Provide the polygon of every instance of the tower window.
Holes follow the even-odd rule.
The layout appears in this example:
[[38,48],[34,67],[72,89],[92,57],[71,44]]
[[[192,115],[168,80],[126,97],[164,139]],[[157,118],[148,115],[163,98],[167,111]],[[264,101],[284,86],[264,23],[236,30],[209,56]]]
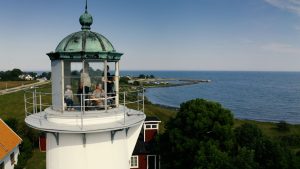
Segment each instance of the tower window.
[[132,156],[130,162],[131,169],[132,168],[138,168],[138,156]]

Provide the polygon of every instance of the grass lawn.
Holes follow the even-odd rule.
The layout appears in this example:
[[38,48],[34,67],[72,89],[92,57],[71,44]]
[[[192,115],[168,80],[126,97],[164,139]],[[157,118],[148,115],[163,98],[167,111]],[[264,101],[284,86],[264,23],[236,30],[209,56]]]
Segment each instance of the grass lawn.
[[[13,93],[0,96],[0,118],[5,119],[3,120],[10,118],[16,118],[19,124],[24,124],[25,115],[24,104],[24,92],[22,91],[21,91]],[[46,153],[39,152],[39,150],[35,149],[32,157],[27,163],[26,169],[44,169],[46,168],[45,163],[46,157],[45,159]],[[50,84],[47,84],[40,87],[44,87],[43,91],[48,92],[50,91]]]
[[35,80],[31,80],[33,81],[0,81],[0,90],[7,89],[7,88],[11,88],[24,85],[34,83],[38,81]]
[[289,124],[289,131],[285,131],[283,132],[276,129],[277,128],[276,123],[268,122],[261,122],[250,120],[243,120],[235,119],[234,126],[237,127],[243,124],[244,123],[249,123],[257,125],[262,131],[265,135],[271,138],[275,138],[275,139],[279,137],[280,136],[295,135],[299,135],[300,137],[300,125],[295,125]]
[[40,152],[39,149],[34,149],[34,150],[32,158],[27,161],[27,164],[26,169],[46,169],[46,153],[44,152]]

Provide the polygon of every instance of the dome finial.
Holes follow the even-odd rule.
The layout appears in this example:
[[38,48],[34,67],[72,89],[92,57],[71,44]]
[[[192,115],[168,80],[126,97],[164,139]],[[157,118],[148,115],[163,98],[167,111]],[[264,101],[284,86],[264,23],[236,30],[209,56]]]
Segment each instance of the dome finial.
[[85,7],[85,13],[87,13],[87,0],[86,0]]
[[81,15],[79,19],[80,23],[82,26],[82,28],[80,29],[85,30],[90,30],[90,26],[93,22],[93,20],[92,16],[88,13],[87,8],[87,0],[84,2],[86,2],[85,5],[85,12]]

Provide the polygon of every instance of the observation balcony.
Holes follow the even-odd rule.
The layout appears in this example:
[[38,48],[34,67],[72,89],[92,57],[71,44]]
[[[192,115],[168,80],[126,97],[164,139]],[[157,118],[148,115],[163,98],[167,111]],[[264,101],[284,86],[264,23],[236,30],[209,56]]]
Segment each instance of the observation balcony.
[[[56,97],[55,94],[39,91],[35,89],[25,91],[24,95],[25,109],[25,122],[31,127],[42,131],[66,133],[87,133],[126,129],[127,128],[134,126],[141,122],[145,119],[144,108],[144,89],[133,91],[114,93],[108,93],[104,97],[96,98],[91,95],[93,94],[73,94],[73,106],[68,106],[63,102],[60,110],[55,109],[51,102],[51,97]],[[118,104],[116,104],[116,96],[119,96]]]

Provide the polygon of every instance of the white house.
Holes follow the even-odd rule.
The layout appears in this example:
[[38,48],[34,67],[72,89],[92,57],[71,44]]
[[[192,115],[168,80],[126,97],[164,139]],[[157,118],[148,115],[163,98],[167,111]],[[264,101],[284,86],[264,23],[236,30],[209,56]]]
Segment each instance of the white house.
[[19,146],[22,141],[22,139],[1,119],[0,120],[0,169],[13,169],[15,164],[17,164],[18,154],[19,156]]

